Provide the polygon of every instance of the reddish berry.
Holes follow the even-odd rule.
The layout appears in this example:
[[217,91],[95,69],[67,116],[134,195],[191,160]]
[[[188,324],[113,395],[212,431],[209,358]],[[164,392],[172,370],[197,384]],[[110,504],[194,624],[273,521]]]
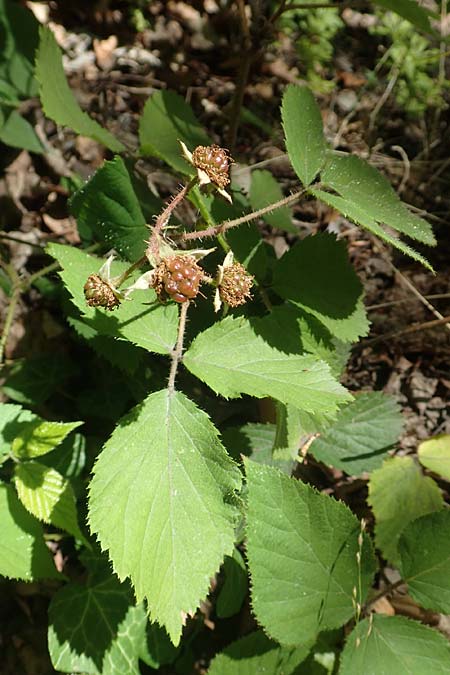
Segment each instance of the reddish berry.
[[199,286],[203,279],[204,275],[203,271],[192,256],[188,255],[166,257],[155,270],[155,276],[153,285],[158,296],[161,301],[165,301],[169,298],[180,303],[185,302],[196,297],[199,291]]

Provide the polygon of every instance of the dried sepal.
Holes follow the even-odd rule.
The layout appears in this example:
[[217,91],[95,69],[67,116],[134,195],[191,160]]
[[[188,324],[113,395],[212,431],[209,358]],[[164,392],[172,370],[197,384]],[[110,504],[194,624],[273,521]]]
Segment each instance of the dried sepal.
[[127,300],[133,291],[137,290],[146,290],[153,287],[154,283],[155,271],[151,270],[144,273],[130,286],[125,289],[123,293],[124,296]]

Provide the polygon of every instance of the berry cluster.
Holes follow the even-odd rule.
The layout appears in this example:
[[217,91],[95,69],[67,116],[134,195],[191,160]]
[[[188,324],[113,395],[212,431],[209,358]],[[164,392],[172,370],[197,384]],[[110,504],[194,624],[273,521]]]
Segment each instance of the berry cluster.
[[108,310],[113,310],[119,306],[120,302],[112,287],[103,279],[97,274],[91,274],[88,278],[84,286],[84,294],[88,305],[92,307],[102,307]]
[[155,276],[153,285],[160,300],[164,301],[169,298],[179,303],[185,302],[196,297],[199,291],[199,287],[204,275],[203,271],[192,256],[188,255],[166,257],[155,270]]
[[247,273],[244,267],[239,262],[236,262],[223,268],[222,278],[218,287],[221,300],[226,303],[231,307],[236,307],[245,303],[251,296],[250,290],[253,284],[253,277]]
[[209,146],[197,146],[192,154],[192,162],[196,168],[203,170],[207,175],[210,180],[220,188],[225,188],[230,182],[229,173],[230,159],[227,150],[216,145]]

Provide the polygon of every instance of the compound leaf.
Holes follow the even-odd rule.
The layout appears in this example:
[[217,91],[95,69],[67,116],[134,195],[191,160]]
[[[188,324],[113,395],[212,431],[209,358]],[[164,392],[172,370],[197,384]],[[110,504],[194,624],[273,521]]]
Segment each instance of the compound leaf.
[[23,149],[39,154],[43,153],[44,149],[36,133],[31,124],[16,111],[12,111],[8,116],[6,120],[0,129],[0,141],[12,147]]
[[348,259],[345,243],[326,233],[321,233],[304,239],[296,243],[279,261],[274,273],[274,288],[280,296],[294,303],[305,311],[315,317],[337,338],[345,342],[354,341],[368,332],[369,325],[362,301],[362,285]]
[[182,157],[179,140],[183,141],[191,152],[197,145],[209,145],[210,141],[194,114],[191,108],[180,95],[172,91],[156,91],[146,102],[140,122],[139,130],[140,148],[142,154],[159,157],[177,171],[184,174],[191,174],[195,171]]
[[[155,293],[151,290],[135,291],[130,301],[125,301],[112,313],[102,309],[89,307],[84,296],[83,287],[89,275],[98,272],[103,261],[72,247],[58,244],[50,244],[47,249],[63,268],[60,275],[76,306],[83,314],[83,321],[100,333],[121,339],[126,339],[136,345],[157,353],[169,354],[176,340],[178,320],[177,308],[173,305],[164,306],[157,302]],[[112,271],[114,275],[122,273],[129,265],[117,262],[112,264]]]
[[52,560],[49,550],[44,542],[42,527],[38,521],[30,515],[20,502],[14,490],[10,485],[0,484],[0,520],[2,524],[2,543],[0,549],[0,574],[7,577],[29,581],[45,578],[60,578]]
[[331,411],[350,398],[350,394],[331,376],[329,367],[326,363],[308,355],[286,354],[273,347],[258,333],[265,330],[264,320],[250,322],[242,317],[236,318],[228,317],[214,325],[197,336],[184,356],[183,363],[190,371],[215,391],[225,397],[236,397],[244,393],[259,398],[270,396],[281,401],[312,412]]
[[316,189],[309,189],[310,193],[333,208],[341,212],[345,217],[362,226],[370,232],[393,246],[406,255],[416,260],[432,271],[433,269],[427,259],[393,233],[385,229],[362,207],[346,198]]
[[269,635],[283,644],[302,644],[315,639],[319,632],[341,626],[352,616],[354,609],[352,597],[355,579],[361,578],[361,598],[357,600],[363,603],[375,569],[375,561],[369,539],[364,536],[361,557],[361,570],[357,565],[358,539],[361,530],[359,522],[345,505],[328,496],[320,494],[306,484],[288,477],[273,468],[245,460],[248,488],[247,543],[248,563],[252,581],[252,603],[256,618]]
[[380,172],[365,161],[355,156],[345,156],[331,155],[321,175],[323,184],[333,190],[376,222],[385,224],[399,232],[428,245],[435,245],[436,241],[430,225],[422,218],[412,213],[401,200],[388,181]]
[[408,584],[409,591],[413,598],[423,607],[446,614],[450,614],[450,511],[445,510],[440,512],[426,515],[414,521],[407,526],[401,536],[399,544],[400,566],[402,577]]
[[22,503],[30,513],[40,520],[51,524],[68,532],[78,538],[83,540],[84,538],[78,526],[75,496],[69,481],[54,469],[35,461],[27,461],[15,465],[14,480],[18,495]]
[[232,556],[226,556],[224,562],[223,567],[224,583],[217,597],[216,610],[218,618],[228,618],[238,613],[244,601],[247,591],[248,586],[247,579],[247,572],[244,560],[238,549],[234,548]]
[[97,460],[90,489],[89,518],[91,529],[97,534],[103,549],[107,549],[119,579],[131,578],[138,600],[147,599],[151,619],[166,627],[173,642],[178,643],[186,614],[194,611],[208,590],[211,576],[217,571],[225,555],[230,554],[233,548],[236,511],[231,502],[235,490],[239,489],[241,478],[240,471],[226,453],[209,418],[181,393],[171,393],[165,390],[151,394],[143,403],[122,419]]
[[399,616],[389,617],[374,614],[369,618],[358,623],[350,635],[342,653],[339,675],[386,675],[395,673],[395,675],[448,675],[450,671],[450,649],[448,641],[438,632],[420,623]]
[[58,446],[68,435],[72,431],[84,423],[82,422],[74,422],[66,423],[45,421],[36,416],[34,420],[27,422],[21,422],[12,444],[12,451],[15,456],[20,459],[29,459],[46,454]]
[[115,152],[122,152],[126,148],[112,134],[83,112],[67,82],[63,67],[61,53],[53,34],[49,28],[42,26],[40,30],[40,42],[36,57],[36,77],[40,85],[39,90],[41,100],[44,111],[47,116],[58,124],[69,127],[79,134],[93,139]]
[[290,161],[297,175],[306,187],[312,182],[323,166],[326,156],[326,144],[323,132],[323,125],[320,110],[311,91],[306,87],[290,85],[285,91],[283,98],[281,112],[287,151]]
[[431,478],[423,476],[420,468],[411,457],[396,457],[385,460],[381,468],[374,471],[370,476],[368,501],[372,508],[376,519],[375,534],[376,544],[388,561],[395,563],[398,559],[397,545],[400,535],[410,522],[424,515],[440,510],[443,505],[442,495],[437,485]]
[[75,194],[71,199],[70,206],[71,213],[77,218],[78,227],[82,235],[93,232],[94,236],[102,240],[117,251],[121,256],[133,262],[143,256],[146,246],[145,241],[149,235],[149,230],[146,225],[144,216],[133,188],[129,173],[121,157],[117,156],[113,160],[105,162],[88,181]]
[[438,474],[448,481],[450,481],[450,434],[441,434],[424,441],[419,445],[418,452],[419,460],[421,464],[431,471]]
[[261,631],[256,631],[232,643],[221,653],[214,658],[208,671],[208,675],[258,675],[262,673],[269,675],[289,675],[295,672],[297,667],[307,656],[311,645],[296,647],[284,647],[271,640]]
[[314,441],[310,447],[311,454],[319,460],[329,465],[340,469],[351,475],[358,475],[364,472],[369,472],[380,467],[387,452],[398,439],[402,429],[403,421],[399,407],[393,398],[385,395],[381,392],[367,392],[358,396],[351,402],[339,410],[336,421]]
[[[251,206],[253,210],[257,210],[279,201],[283,198],[283,193],[278,183],[270,172],[265,170],[254,170],[252,173],[249,197]],[[284,206],[265,214],[263,218],[267,223],[273,227],[289,232],[297,233],[297,229],[292,222],[292,214],[291,210],[288,206]]]
[[129,588],[125,585],[121,585],[113,575],[109,577],[93,581],[85,586],[75,583],[68,584],[53,596],[49,609],[48,645],[53,666],[58,672],[79,673],[88,673],[94,675],[139,675],[140,671],[138,664],[141,646],[144,642],[147,619],[143,605],[134,606]]

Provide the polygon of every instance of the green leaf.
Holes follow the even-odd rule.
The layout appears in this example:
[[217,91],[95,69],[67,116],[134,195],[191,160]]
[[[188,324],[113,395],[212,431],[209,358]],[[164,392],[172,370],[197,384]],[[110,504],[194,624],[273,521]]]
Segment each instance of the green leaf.
[[86,438],[81,434],[77,433],[65,439],[57,449],[44,456],[41,461],[46,465],[53,468],[66,478],[74,478],[79,476],[83,470],[86,464]]
[[227,317],[197,336],[184,356],[183,363],[190,371],[215,391],[225,397],[237,397],[241,394],[247,394],[259,398],[270,396],[281,401],[312,412],[321,411],[332,411],[350,398],[350,394],[336,381],[332,378],[327,364],[310,356],[290,355],[282,352],[273,347],[260,336],[259,332],[264,329],[264,319],[251,322],[242,317],[237,318]]
[[44,542],[42,526],[26,510],[19,501],[15,492],[11,486],[0,483],[0,519],[2,530],[2,540],[0,548],[0,574],[7,577],[29,581],[45,578],[53,579],[60,577],[54,565],[49,551]]
[[12,147],[23,149],[36,153],[42,153],[44,149],[36,133],[30,123],[25,119],[16,111],[12,111],[0,129],[0,141]]
[[348,358],[350,346],[333,337],[329,330],[317,319],[292,303],[284,303],[273,308],[270,314],[264,318],[264,329],[258,324],[258,332],[265,337],[266,341],[281,351],[293,354],[302,354],[306,352],[328,363],[332,373],[336,378],[341,375]]
[[368,214],[366,210],[360,207],[347,199],[316,189],[310,189],[309,192],[319,199],[341,212],[345,217],[362,226],[370,232],[393,246],[405,254],[418,261],[433,272],[433,269],[428,261],[423,256],[410,246],[386,230]]
[[[281,188],[270,172],[265,170],[253,170],[249,196],[252,209],[256,211],[282,199],[283,195]],[[264,220],[273,227],[290,232],[297,233],[297,229],[292,222],[292,211],[288,206],[284,206],[262,216]]]
[[342,470],[351,475],[358,475],[364,472],[369,472],[380,467],[389,449],[397,442],[403,426],[403,421],[399,407],[393,398],[385,395],[381,392],[370,392],[360,394],[355,400],[339,410],[336,421],[311,444],[310,451],[315,458],[329,465]]
[[[115,367],[132,376],[142,364],[142,360],[146,352],[141,348],[136,346],[129,342],[121,341],[105,335],[99,335],[93,327],[87,324],[80,318],[72,316],[67,317],[68,322],[80,337],[87,341],[89,345],[96,353]],[[80,314],[75,308],[73,313]]]
[[34,62],[35,52],[38,45],[38,32],[39,24],[33,13],[27,8],[9,0],[0,0],[0,32],[1,36],[0,43],[0,77],[9,83],[19,96],[29,98],[36,95],[36,82],[34,78]]
[[423,466],[441,476],[448,481],[450,481],[450,434],[441,434],[424,441],[419,445],[418,452],[419,460]]
[[324,163],[326,155],[326,144],[323,132],[323,125],[320,110],[311,91],[306,87],[290,85],[285,91],[281,110],[287,152],[292,165],[297,175],[305,186],[309,185],[320,171]]
[[248,587],[247,578],[247,572],[244,560],[238,549],[234,548],[233,555],[225,557],[223,567],[224,583],[217,597],[216,610],[218,618],[227,618],[237,614],[240,610],[246,596]]
[[431,32],[430,17],[430,13],[425,8],[418,5],[417,0],[374,0],[375,4],[380,6],[397,14],[411,23],[424,32]]
[[401,617],[389,617],[372,614],[370,618],[359,622],[350,635],[342,653],[339,675],[380,675],[385,674],[408,675],[448,675],[450,671],[450,649],[448,641],[438,632],[420,623]]
[[377,223],[387,225],[399,232],[428,245],[435,245],[436,241],[430,225],[422,218],[409,211],[385,177],[367,162],[355,156],[348,155],[344,156],[330,155],[329,160],[321,174],[321,178],[324,185],[331,188]]
[[399,543],[400,569],[403,579],[408,585],[409,592],[416,602],[423,607],[446,614],[450,614],[450,510],[437,512],[419,518],[408,525],[401,536]]
[[443,505],[443,500],[440,490],[434,481],[428,477],[424,477],[419,467],[411,457],[396,457],[385,460],[382,467],[374,471],[370,476],[368,501],[372,508],[376,519],[375,534],[377,547],[381,550],[386,559],[395,563],[398,559],[397,545],[400,535],[410,522],[424,515],[440,510]]
[[36,77],[39,83],[39,92],[44,112],[48,117],[60,125],[69,127],[79,134],[91,138],[115,152],[121,152],[126,149],[121,142],[105,129],[83,112],[67,82],[63,67],[61,53],[51,30],[47,27],[41,26],[40,31],[40,42],[36,57]]
[[21,427],[18,421],[22,411],[22,407],[16,404],[0,403],[0,457],[9,453],[10,452],[11,444]]
[[63,384],[74,372],[73,362],[67,357],[60,353],[53,353],[24,359],[16,360],[10,369],[3,390],[10,398],[21,403],[32,405],[40,405],[49,399],[57,389],[61,388]]
[[15,456],[20,459],[28,459],[46,454],[58,446],[66,437],[71,431],[83,424],[83,422],[74,422],[68,423],[50,422],[37,418],[33,422],[23,423],[23,427],[20,431],[20,435],[15,438],[12,445],[12,451]]
[[147,628],[144,643],[140,652],[140,658],[148,665],[157,670],[161,666],[173,662],[176,658],[180,650],[180,648],[173,645],[166,631],[156,623],[147,622]]
[[191,152],[197,145],[207,145],[211,142],[196,118],[191,108],[180,95],[172,91],[163,90],[155,92],[146,102],[140,122],[139,130],[140,150],[143,155],[156,156],[164,161],[177,171],[184,174],[192,174],[196,171],[182,157],[179,140],[183,141]]
[[286,476],[275,469],[245,460],[248,485],[247,554],[252,583],[252,603],[256,618],[269,635],[283,644],[302,644],[315,639],[320,631],[341,626],[350,619],[354,611],[352,595],[356,580],[360,579],[358,602],[363,603],[375,569],[375,561],[369,538],[364,536],[360,570],[357,563],[358,541],[361,530],[359,522],[344,504],[317,492],[306,484]]
[[276,407],[276,433],[272,450],[274,457],[286,456],[291,458],[291,471],[285,473],[291,474],[294,460],[298,458],[298,452],[304,436],[299,410],[291,405],[287,405],[277,402]]
[[263,673],[270,675],[289,675],[294,672],[297,666],[306,658],[311,645],[296,647],[283,647],[271,640],[261,631],[256,631],[232,643],[221,653],[214,658],[208,671],[208,675],[259,675]]
[[14,480],[18,495],[22,503],[29,512],[43,522],[51,524],[68,532],[78,538],[84,540],[78,525],[75,497],[70,482],[54,469],[35,461],[27,461],[16,465],[15,469]]
[[132,262],[142,257],[146,247],[145,241],[149,236],[149,231],[132,185],[129,173],[121,157],[117,156],[113,160],[105,162],[88,181],[75,193],[70,202],[70,208],[71,212],[77,220],[79,229],[82,234],[92,231],[95,237],[103,241],[113,248],[123,257]]
[[230,455],[238,461],[242,455],[250,457],[254,462],[274,466],[290,475],[293,465],[292,459],[275,459],[273,455],[273,450],[276,434],[276,429],[275,424],[249,423],[240,427],[227,427],[222,432],[222,440]]
[[56,593],[51,600],[49,612],[48,646],[53,666],[58,672],[85,673],[96,675],[139,675],[140,671],[138,664],[141,646],[145,639],[145,631],[147,619],[143,605],[133,606],[131,594],[128,587],[120,584],[113,575],[90,583],[85,586],[75,583],[70,583]]
[[362,301],[363,287],[348,259],[345,242],[336,240],[335,236],[325,233],[321,233],[306,238],[296,243],[279,261],[274,274],[274,289],[284,298],[294,303],[317,318],[337,338],[346,342],[354,341],[368,333],[369,325]]
[[[156,294],[151,290],[133,292],[132,300],[124,301],[119,308],[112,313],[102,309],[88,307],[84,296],[83,287],[89,275],[98,272],[103,262],[73,247],[56,244],[50,244],[46,249],[59,263],[63,269],[60,276],[73,298],[73,302],[83,314],[83,320],[99,333],[122,339],[128,340],[136,345],[157,353],[170,353],[176,340],[178,320],[177,308],[173,304],[165,306],[156,301]],[[129,265],[117,262],[112,265],[112,275],[118,275],[126,269]]]
[[217,571],[225,555],[232,552],[236,511],[231,502],[234,491],[240,489],[241,473],[226,453],[209,418],[182,394],[160,391],[150,395],[143,403],[122,419],[97,460],[90,489],[89,518],[91,529],[97,534],[103,549],[108,549],[114,568],[120,579],[131,577],[138,600],[147,599],[151,619],[165,626],[174,644],[179,642],[185,613],[194,612],[200,601],[207,594],[211,576]]

